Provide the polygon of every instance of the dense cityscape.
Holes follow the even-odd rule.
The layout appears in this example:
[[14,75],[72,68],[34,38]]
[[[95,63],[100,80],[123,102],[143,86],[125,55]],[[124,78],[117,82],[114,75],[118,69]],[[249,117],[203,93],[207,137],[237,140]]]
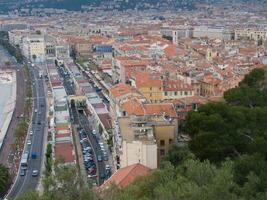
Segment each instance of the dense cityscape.
[[0,13],[0,199],[35,200],[79,199],[116,200],[146,199],[203,200],[235,200],[267,199],[267,28],[267,5],[265,1],[222,0],[218,1],[208,0],[173,1],[149,0],[138,1],[124,0],[64,1],[29,0],[25,1],[1,1]]

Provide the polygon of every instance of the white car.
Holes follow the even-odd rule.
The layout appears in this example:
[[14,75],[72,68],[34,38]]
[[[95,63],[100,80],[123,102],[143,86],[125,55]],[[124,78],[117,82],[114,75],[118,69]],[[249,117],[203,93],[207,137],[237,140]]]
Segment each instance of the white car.
[[32,130],[28,133],[31,135],[33,135],[33,131]]
[[30,139],[29,141],[28,139],[27,144],[27,145],[31,145],[32,144]]
[[32,175],[34,177],[38,176],[39,173],[38,170],[33,170]]
[[92,178],[97,177],[97,175],[88,175],[88,178]]

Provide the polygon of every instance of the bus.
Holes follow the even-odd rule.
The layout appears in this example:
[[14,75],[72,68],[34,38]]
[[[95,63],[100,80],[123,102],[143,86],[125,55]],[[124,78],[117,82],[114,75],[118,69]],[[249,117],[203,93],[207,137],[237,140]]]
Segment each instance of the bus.
[[22,154],[21,164],[21,168],[23,169],[27,169],[28,165],[29,152],[26,152]]

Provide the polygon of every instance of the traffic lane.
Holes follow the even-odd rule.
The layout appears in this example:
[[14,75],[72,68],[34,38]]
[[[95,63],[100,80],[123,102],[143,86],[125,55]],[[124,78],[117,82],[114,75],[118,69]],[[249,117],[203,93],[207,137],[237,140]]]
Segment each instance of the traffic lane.
[[[38,114],[38,110],[35,114],[35,119],[34,117],[35,122],[35,126],[33,127],[34,131],[34,134],[32,140],[32,148],[30,153],[35,152],[40,155],[36,158],[38,159],[33,159],[29,158],[29,168],[23,184],[20,193],[23,193],[30,189],[35,189],[38,183],[39,179],[38,177],[32,177],[32,171],[36,169],[40,171],[41,165],[41,160],[40,156],[42,153],[42,149],[43,135],[44,129],[43,125],[39,125],[37,121],[45,121],[45,117],[44,113],[43,116]],[[36,105],[35,109],[41,108],[39,99],[41,98],[40,94],[44,89],[44,88],[40,90],[39,89],[41,82],[35,77],[38,77],[38,71],[35,71],[34,74],[36,84],[35,85],[36,92],[34,93],[36,94],[35,99]],[[42,132],[39,135],[38,132]]]
[[[23,188],[26,182],[27,184],[28,180],[27,180],[31,174],[30,175],[30,170],[28,169],[27,168],[25,176],[21,176],[18,174],[19,175],[16,181],[15,185],[12,189],[12,191],[9,196],[12,198],[16,197],[16,196],[22,192],[24,192],[24,188]],[[27,141],[25,141],[26,145],[24,147],[24,151],[26,151],[30,152],[30,147],[31,146],[27,145]],[[33,98],[33,104],[36,109],[36,98]],[[36,92],[34,89],[33,91],[33,97],[38,97],[36,96]],[[37,114],[33,113],[33,118],[31,119],[35,120],[37,116],[35,115]],[[31,164],[29,160],[29,168],[31,167]],[[35,79],[34,73],[31,73],[34,78]],[[31,129],[33,129],[33,125],[31,125]]]

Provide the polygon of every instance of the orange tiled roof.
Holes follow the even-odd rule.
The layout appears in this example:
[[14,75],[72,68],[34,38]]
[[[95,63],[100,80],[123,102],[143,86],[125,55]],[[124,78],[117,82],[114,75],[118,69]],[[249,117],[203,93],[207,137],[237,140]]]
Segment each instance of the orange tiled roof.
[[114,183],[115,184],[119,187],[122,188],[124,188],[134,181],[137,177],[150,175],[149,174],[151,170],[147,167],[139,163],[138,163],[120,169],[115,172],[100,188],[102,189],[106,189],[109,185]]
[[127,101],[123,102],[121,106],[122,106],[123,110],[129,114],[127,115],[131,115],[144,116],[145,112],[143,107],[142,102],[141,102],[134,98],[135,99],[128,99]]
[[164,49],[164,52],[167,57],[171,57],[176,56],[177,52],[176,49],[176,45],[170,45]]
[[112,96],[116,98],[117,97],[127,94],[136,89],[131,86],[123,83],[120,83],[116,85],[111,88],[110,89],[109,91]]
[[147,115],[168,115],[170,117],[177,117],[177,115],[174,107],[173,104],[169,103],[156,103],[152,104],[145,104],[144,107],[145,111]]
[[154,75],[147,73],[143,72],[141,73],[136,73],[135,76],[136,84],[137,88],[144,87],[161,87],[162,85],[162,80],[160,80],[160,77],[156,76],[152,76]]

